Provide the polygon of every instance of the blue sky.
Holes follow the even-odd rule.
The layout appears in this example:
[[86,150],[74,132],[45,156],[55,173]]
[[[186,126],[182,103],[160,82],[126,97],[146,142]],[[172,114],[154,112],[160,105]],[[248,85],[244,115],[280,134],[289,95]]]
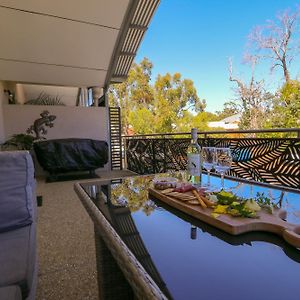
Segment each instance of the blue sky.
[[[290,0],[162,0],[152,20],[140,47],[135,61],[139,62],[143,57],[149,58],[154,63],[153,78],[160,74],[180,72],[183,77],[192,79],[197,89],[199,97],[207,99],[207,110],[212,112],[223,108],[223,102],[234,99],[233,84],[228,79],[228,57],[233,57],[235,73],[246,80],[250,74],[250,68],[242,64],[242,58],[246,48],[248,34],[257,25],[263,25],[269,19],[275,19],[277,13],[288,8],[295,9],[300,1]],[[276,88],[282,79],[282,74],[278,72],[271,75],[267,63],[263,63],[256,74],[268,83],[270,89]],[[298,76],[299,69],[293,69],[292,77]],[[299,59],[294,63],[299,65]]]

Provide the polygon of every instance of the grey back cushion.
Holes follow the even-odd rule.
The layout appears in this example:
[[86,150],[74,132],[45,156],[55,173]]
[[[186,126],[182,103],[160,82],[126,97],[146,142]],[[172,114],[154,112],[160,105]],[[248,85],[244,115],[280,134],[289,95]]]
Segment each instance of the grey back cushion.
[[27,151],[4,151],[0,153],[0,232],[12,230],[32,223],[34,219],[34,200],[35,191],[34,168],[31,156]]

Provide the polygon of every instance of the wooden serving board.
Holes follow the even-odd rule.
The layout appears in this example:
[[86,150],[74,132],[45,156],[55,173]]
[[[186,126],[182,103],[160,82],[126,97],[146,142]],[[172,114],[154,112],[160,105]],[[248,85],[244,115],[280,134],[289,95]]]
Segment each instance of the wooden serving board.
[[[252,231],[262,231],[271,232],[283,237],[284,240],[296,248],[300,248],[300,225],[292,224],[283,220],[286,216],[286,211],[281,209],[274,209],[273,215],[263,210],[257,212],[258,219],[249,218],[235,217],[225,214],[221,214],[215,219],[211,214],[214,210],[211,208],[203,208],[199,205],[193,205],[188,203],[161,193],[161,191],[153,188],[149,188],[149,194],[169,205],[183,212],[233,235],[237,235]],[[192,193],[188,191],[187,195],[192,195]]]

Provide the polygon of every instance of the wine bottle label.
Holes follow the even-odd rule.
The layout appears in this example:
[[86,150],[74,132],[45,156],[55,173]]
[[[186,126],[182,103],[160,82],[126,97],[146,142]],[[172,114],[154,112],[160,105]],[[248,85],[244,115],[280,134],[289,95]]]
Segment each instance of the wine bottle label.
[[189,154],[187,155],[188,161],[188,165],[187,167],[188,171],[191,176],[199,176],[200,174],[200,154]]

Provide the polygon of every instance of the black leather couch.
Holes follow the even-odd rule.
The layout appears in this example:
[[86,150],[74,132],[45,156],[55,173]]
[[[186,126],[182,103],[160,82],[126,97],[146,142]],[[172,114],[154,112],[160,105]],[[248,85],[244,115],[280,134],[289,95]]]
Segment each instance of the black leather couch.
[[45,171],[49,172],[50,176],[47,181],[55,181],[59,175],[72,172],[89,171],[90,174],[94,174],[94,170],[104,166],[108,161],[108,142],[90,139],[70,138],[68,139],[59,139],[36,141],[34,144],[34,150],[39,163]]

